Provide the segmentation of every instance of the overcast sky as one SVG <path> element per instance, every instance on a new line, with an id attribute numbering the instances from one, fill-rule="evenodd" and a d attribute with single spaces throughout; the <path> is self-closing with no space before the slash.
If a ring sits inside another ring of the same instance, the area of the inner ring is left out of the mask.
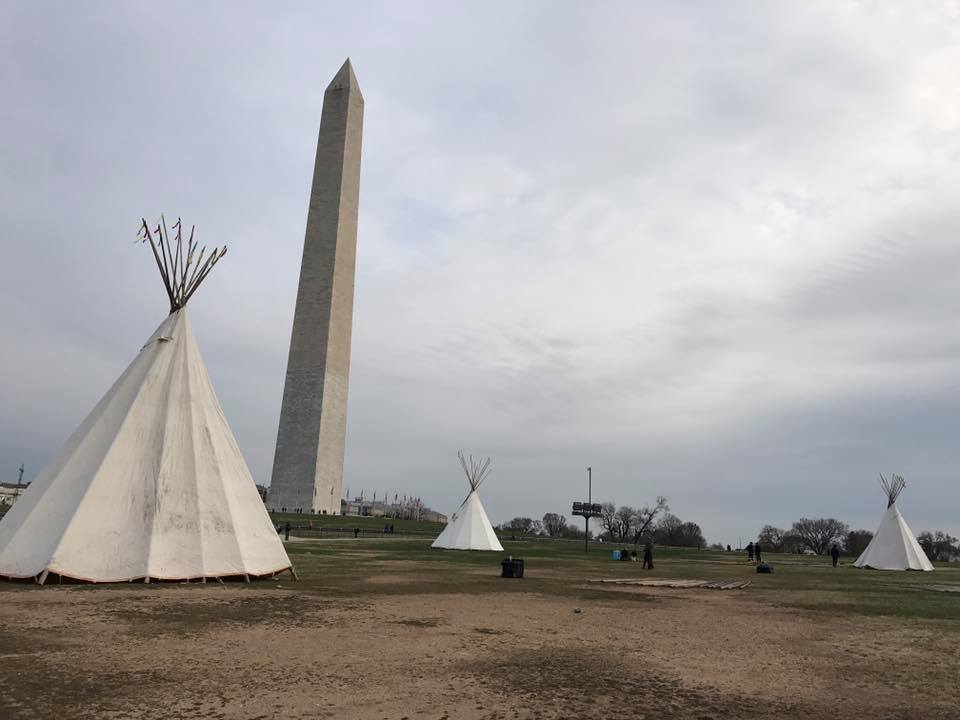
<path id="1" fill-rule="evenodd" d="M 915 532 L 942 528 L 960 535 L 960 328 L 955 315 L 960 293 L 960 10 L 957 3 L 731 2 L 54 3 L 0 2 L 0 401 L 0 478 L 13 481 L 21 461 L 32 479 L 127 365 L 168 310 L 150 252 L 133 242 L 140 217 L 182 216 L 203 241 L 231 250 L 190 304 L 194 328 L 222 404 L 257 482 L 269 483 L 323 91 L 346 56 L 351 56 L 366 102 L 352 367 L 344 489 L 413 494 L 449 514 L 466 494 L 455 451 L 493 456 L 494 472 L 481 494 L 493 521 L 567 510 L 586 493 L 586 466 L 594 467 L 594 500 L 636 505 L 666 494 L 676 515 L 700 523 L 709 541 L 736 543 L 769 523 L 785 526 L 800 516 L 832 516 L 873 531 L 884 508 L 877 473 L 901 472 L 909 482 L 899 505 Z"/>

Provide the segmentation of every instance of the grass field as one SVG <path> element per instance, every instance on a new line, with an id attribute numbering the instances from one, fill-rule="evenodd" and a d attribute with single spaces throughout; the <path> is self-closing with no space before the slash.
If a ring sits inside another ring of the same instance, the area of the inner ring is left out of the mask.
<path id="1" fill-rule="evenodd" d="M 744 577 L 751 580 L 750 593 L 774 602 L 817 612 L 960 620 L 960 596 L 922 590 L 926 586 L 957 583 L 960 588 L 960 564 L 938 564 L 936 574 L 863 571 L 850 567 L 851 558 L 841 558 L 841 566 L 834 570 L 828 558 L 812 556 L 765 554 L 765 561 L 775 566 L 774 574 L 757 574 L 743 553 L 658 548 L 654 572 L 645 572 L 635 563 L 610 561 L 611 551 L 619 546 L 593 543 L 586 555 L 582 543 L 557 541 L 503 541 L 504 553 L 439 552 L 430 548 L 429 543 L 386 538 L 369 538 L 354 547 L 363 551 L 362 561 L 350 553 L 317 553 L 311 543 L 293 543 L 287 548 L 304 586 L 330 594 L 385 593 L 410 593 L 410 583 L 400 582 L 371 587 L 364 581 L 372 570 L 398 562 L 418 564 L 417 593 L 469 592 L 476 593 L 520 590 L 576 599 L 608 594 L 582 585 L 588 579 L 605 576 L 713 579 Z M 523 557 L 529 569 L 522 583 L 506 584 L 495 572 L 502 556 Z M 819 600 L 811 604 L 806 596 L 813 589 Z M 489 577 L 477 577 L 484 570 Z"/>
<path id="2" fill-rule="evenodd" d="M 960 593 L 936 592 L 930 586 L 960 586 L 960 568 L 939 565 L 935 573 L 892 573 L 835 568 L 824 558 L 769 555 L 775 574 L 757 575 L 742 554 L 709 551 L 657 550 L 655 571 L 643 571 L 637 563 L 611 561 L 609 545 L 594 545 L 586 556 L 580 544 L 565 542 L 504 542 L 505 554 L 430 550 L 428 539 L 407 536 L 309 539 L 294 536 L 287 547 L 300 577 L 254 583 L 38 587 L 20 584 L 0 584 L 0 717 L 43 717 L 55 706 L 62 717 L 346 718 L 494 718 L 631 717 L 664 718 L 959 717 Z M 599 578 L 750 579 L 750 587 L 733 591 L 614 586 L 587 582 Z M 516 581 L 499 578 L 499 561 L 508 554 L 526 559 L 526 577 Z"/>

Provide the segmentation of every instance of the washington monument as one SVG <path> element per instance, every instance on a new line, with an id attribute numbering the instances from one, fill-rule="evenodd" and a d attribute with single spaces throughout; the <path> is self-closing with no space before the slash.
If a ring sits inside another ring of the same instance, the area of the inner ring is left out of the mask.
<path id="1" fill-rule="evenodd" d="M 340 513 L 351 343 L 363 113 L 364 102 L 349 58 L 325 90 L 306 228 L 305 239 L 268 504 L 271 509 L 332 514 Z"/>

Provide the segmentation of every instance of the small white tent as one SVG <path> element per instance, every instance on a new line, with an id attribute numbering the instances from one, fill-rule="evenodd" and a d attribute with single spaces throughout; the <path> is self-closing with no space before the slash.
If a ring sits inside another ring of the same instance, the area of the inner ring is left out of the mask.
<path id="1" fill-rule="evenodd" d="M 151 244 L 170 299 L 171 312 L 145 344 L 138 355 L 0 523 L 0 577 L 34 578 L 42 584 L 51 573 L 63 578 L 99 582 L 201 579 L 230 576 L 265 576 L 292 568 L 216 397 L 183 306 L 227 248 L 213 250 L 204 263 L 204 251 L 196 259 L 193 238 L 183 244 L 178 221 L 174 244 L 161 227 L 155 244 L 145 221 L 141 231 Z"/>
<path id="2" fill-rule="evenodd" d="M 467 550 L 504 551 L 498 539 L 483 507 L 477 489 L 490 473 L 490 458 L 477 464 L 471 455 L 468 463 L 462 453 L 458 453 L 459 460 L 468 480 L 470 490 L 466 498 L 458 509 L 451 517 L 446 527 L 433 543 L 432 547 L 448 549 Z"/>
<path id="3" fill-rule="evenodd" d="M 906 484 L 902 476 L 894 474 L 889 481 L 881 475 L 881 484 L 888 499 L 888 507 L 873 538 L 863 553 L 854 563 L 855 567 L 885 570 L 911 570 L 932 571 L 934 567 L 925 554 L 896 506 L 896 500 Z"/>

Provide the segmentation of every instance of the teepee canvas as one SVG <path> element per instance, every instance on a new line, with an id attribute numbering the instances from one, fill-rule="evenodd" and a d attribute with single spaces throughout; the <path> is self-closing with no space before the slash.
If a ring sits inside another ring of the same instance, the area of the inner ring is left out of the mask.
<path id="1" fill-rule="evenodd" d="M 0 576 L 46 580 L 49 575 L 95 582 L 203 579 L 230 576 L 264 576 L 291 569 L 291 564 L 268 515 L 215 394 L 188 320 L 185 304 L 227 248 L 197 253 L 192 235 L 182 243 L 179 221 L 173 243 L 162 226 L 151 233 L 145 221 L 141 229 L 143 242 L 149 241 L 166 287 L 171 310 L 138 355 L 0 523 Z"/>
<path id="2" fill-rule="evenodd" d="M 930 571 L 934 569 L 897 507 L 896 500 L 906 484 L 902 476 L 894 474 L 889 481 L 881 475 L 881 484 L 888 499 L 888 507 L 873 538 L 865 550 L 853 565 L 857 567 L 884 570 L 915 570 Z"/>
<path id="3" fill-rule="evenodd" d="M 431 546 L 437 548 L 466 550 L 504 551 L 487 516 L 477 491 L 478 487 L 490 473 L 490 458 L 477 464 L 471 456 L 468 462 L 462 453 L 458 453 L 459 460 L 468 480 L 470 490 L 466 498 L 458 509 L 451 517 L 446 527 Z"/>

